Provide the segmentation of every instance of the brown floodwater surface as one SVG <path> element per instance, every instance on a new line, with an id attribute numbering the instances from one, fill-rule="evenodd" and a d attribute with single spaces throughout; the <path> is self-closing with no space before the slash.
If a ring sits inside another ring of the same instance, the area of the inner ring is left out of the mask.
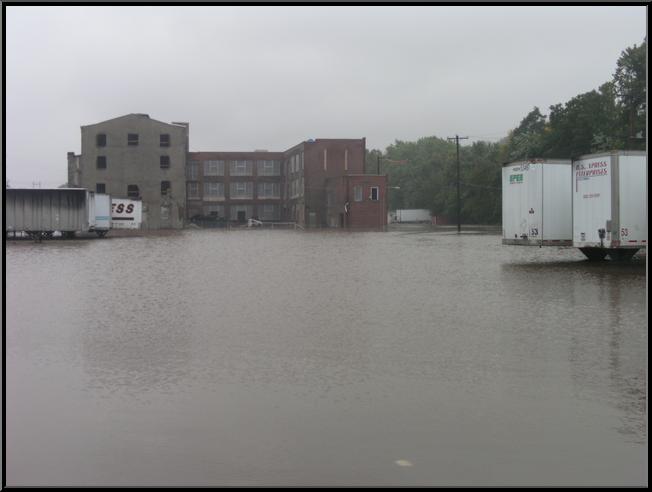
<path id="1" fill-rule="evenodd" d="M 384 233 L 303 232 L 270 230 L 194 230 L 129 237 L 6 243 L 6 484 L 11 485 L 290 485 L 647 485 L 646 379 L 647 371 L 646 265 L 641 257 L 628 264 L 589 263 L 577 249 L 503 246 L 498 235 L 438 232 L 408 228 Z"/>

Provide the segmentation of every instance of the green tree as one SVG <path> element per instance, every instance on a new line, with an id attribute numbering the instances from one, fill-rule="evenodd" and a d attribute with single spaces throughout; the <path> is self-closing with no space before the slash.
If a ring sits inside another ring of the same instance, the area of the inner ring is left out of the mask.
<path id="1" fill-rule="evenodd" d="M 622 107 L 624 125 L 627 129 L 628 148 L 645 148 L 646 114 L 646 67 L 647 45 L 646 40 L 639 46 L 635 45 L 623 51 L 617 62 L 617 66 L 614 76 L 615 92 Z"/>
<path id="2" fill-rule="evenodd" d="M 543 150 L 543 141 L 546 124 L 546 116 L 542 115 L 538 107 L 535 107 L 521 122 L 518 127 L 513 130 L 510 135 L 510 145 L 509 156 L 510 160 L 515 160 L 536 157 L 540 156 Z"/>

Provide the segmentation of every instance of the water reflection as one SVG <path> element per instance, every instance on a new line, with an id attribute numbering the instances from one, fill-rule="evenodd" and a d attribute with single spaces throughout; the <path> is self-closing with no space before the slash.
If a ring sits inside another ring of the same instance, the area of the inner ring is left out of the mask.
<path id="1" fill-rule="evenodd" d="M 516 288 L 514 296 L 525 291 L 530 297 L 534 289 L 556 315 L 558 326 L 566 326 L 570 335 L 568 354 L 574 394 L 578 398 L 606 402 L 621 411 L 617 430 L 629 440 L 642 444 L 646 442 L 646 387 L 647 335 L 645 313 L 645 292 L 644 288 L 645 262 L 637 259 L 631 263 L 598 263 L 586 261 L 556 261 L 540 263 L 509 263 L 502 266 L 506 276 L 504 285 Z"/>

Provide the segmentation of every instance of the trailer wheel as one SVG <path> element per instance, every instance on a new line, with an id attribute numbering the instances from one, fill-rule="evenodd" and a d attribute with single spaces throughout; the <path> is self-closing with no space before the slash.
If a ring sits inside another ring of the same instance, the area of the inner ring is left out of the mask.
<path id="1" fill-rule="evenodd" d="M 104 238 L 106 235 L 108 231 L 95 231 L 99 238 Z"/>
<path id="2" fill-rule="evenodd" d="M 612 261 L 629 261 L 639 249 L 611 249 L 607 251 L 609 256 Z"/>
<path id="3" fill-rule="evenodd" d="M 600 261 L 604 260 L 606 255 L 607 255 L 607 251 L 603 249 L 599 248 L 580 248 L 580 251 L 587 257 L 589 261 Z"/>
<path id="4" fill-rule="evenodd" d="M 65 239 L 73 239 L 75 236 L 75 231 L 62 231 L 62 237 Z"/>

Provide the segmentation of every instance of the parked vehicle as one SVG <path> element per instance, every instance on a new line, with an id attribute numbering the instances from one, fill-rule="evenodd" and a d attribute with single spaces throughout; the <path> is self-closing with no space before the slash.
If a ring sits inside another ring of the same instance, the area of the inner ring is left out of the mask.
<path id="1" fill-rule="evenodd" d="M 616 151 L 582 156 L 573 160 L 573 246 L 578 247 L 590 260 L 600 260 L 608 256 L 612 259 L 629 259 L 641 248 L 647 246 L 647 215 L 646 210 L 647 156 L 645 151 Z"/>
<path id="2" fill-rule="evenodd" d="M 502 244 L 549 246 L 572 245 L 572 213 L 571 160 L 551 159 L 532 159 L 524 161 L 518 161 L 504 164 L 502 170 L 502 225 L 503 229 Z"/>

